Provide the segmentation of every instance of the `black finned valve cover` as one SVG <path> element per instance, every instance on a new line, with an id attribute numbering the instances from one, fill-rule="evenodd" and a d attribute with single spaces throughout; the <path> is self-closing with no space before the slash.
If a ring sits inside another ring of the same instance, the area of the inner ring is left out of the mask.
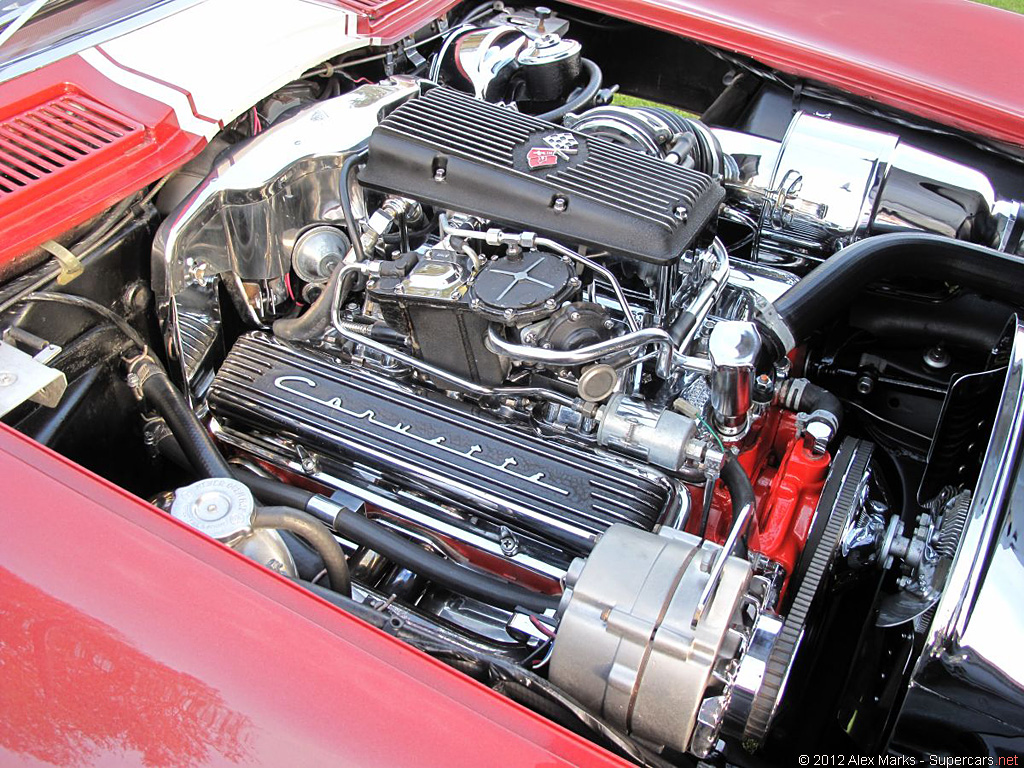
<path id="1" fill-rule="evenodd" d="M 415 198 L 429 204 L 480 216 L 507 226 L 543 233 L 659 265 L 676 261 L 710 222 L 725 194 L 721 184 L 704 173 L 674 165 L 596 137 L 575 133 L 562 127 L 438 86 L 398 107 L 374 129 L 369 142 L 369 156 L 359 179 L 366 186 Z"/>

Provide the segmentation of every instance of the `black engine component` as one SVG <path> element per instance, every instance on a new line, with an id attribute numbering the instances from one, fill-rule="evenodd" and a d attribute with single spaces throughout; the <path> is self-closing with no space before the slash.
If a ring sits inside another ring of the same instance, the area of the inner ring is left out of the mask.
<path id="1" fill-rule="evenodd" d="M 342 477 L 357 472 L 364 482 L 370 475 L 415 490 L 435 500 L 503 524 L 520 536 L 561 545 L 570 554 L 586 554 L 600 534 L 615 522 L 651 530 L 671 504 L 673 491 L 667 479 L 643 466 L 599 456 L 584 448 L 569 446 L 495 421 L 493 417 L 437 392 L 415 389 L 340 362 L 324 353 L 284 343 L 259 332 L 242 337 L 233 347 L 210 388 L 210 410 L 230 433 L 255 441 L 262 434 L 282 436 L 317 456 L 322 471 Z"/>
<path id="2" fill-rule="evenodd" d="M 572 266 L 563 258 L 551 253 L 533 251 L 528 253 L 506 256 L 488 262 L 476 277 L 470 289 L 470 300 L 474 308 L 506 322 L 532 320 L 551 313 L 579 283 Z"/>
<path id="3" fill-rule="evenodd" d="M 583 135 L 438 86 L 400 106 L 375 128 L 370 139 L 368 161 L 359 178 L 367 186 L 407 195 L 438 206 L 482 216 L 502 224 L 520 227 L 524 221 L 537 231 L 659 265 L 674 262 L 704 230 L 725 195 L 723 187 L 706 174 L 667 163 L 595 137 Z"/>
<path id="4" fill-rule="evenodd" d="M 610 319 L 606 311 L 599 305 L 587 302 L 574 302 L 559 309 L 551 318 L 537 341 L 541 347 L 563 350 L 571 350 L 605 341 L 611 337 Z"/>
<path id="5" fill-rule="evenodd" d="M 508 363 L 485 346 L 488 325 L 494 321 L 512 324 L 535 321 L 551 314 L 581 284 L 569 262 L 554 254 L 538 251 L 492 258 L 473 276 L 464 253 L 434 248 L 426 251 L 408 275 L 381 277 L 368 289 L 389 325 L 400 333 L 411 337 L 415 351 L 425 360 L 471 380 L 489 385 L 499 385 L 508 373 Z"/>

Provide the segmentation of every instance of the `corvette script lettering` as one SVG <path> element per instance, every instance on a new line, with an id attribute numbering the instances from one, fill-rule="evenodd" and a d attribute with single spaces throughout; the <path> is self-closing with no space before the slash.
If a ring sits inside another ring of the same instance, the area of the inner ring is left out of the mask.
<path id="1" fill-rule="evenodd" d="M 338 396 L 323 399 L 311 395 L 309 391 L 318 389 L 317 381 L 304 376 L 286 375 L 274 378 L 274 386 L 281 390 L 334 411 L 401 435 L 463 459 L 467 459 L 471 461 L 565 496 L 569 496 L 569 490 L 544 482 L 545 475 L 542 471 L 529 475 L 516 472 L 512 469 L 520 464 L 514 456 L 505 457 L 500 463 L 490 462 L 480 456 L 483 451 L 483 446 L 473 444 L 464 452 L 445 445 L 447 439 L 444 435 L 427 439 L 412 432 L 412 425 L 400 423 L 392 424 L 380 420 L 374 410 L 368 409 L 361 412 L 351 410 L 345 407 L 342 398 Z M 302 389 L 294 387 L 297 383 L 303 385 Z"/>

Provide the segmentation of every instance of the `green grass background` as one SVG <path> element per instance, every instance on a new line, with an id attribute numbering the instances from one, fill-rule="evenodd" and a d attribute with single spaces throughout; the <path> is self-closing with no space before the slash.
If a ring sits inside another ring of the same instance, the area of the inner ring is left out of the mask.
<path id="1" fill-rule="evenodd" d="M 1024 0 L 977 0 L 984 4 L 1020 13 L 1024 13 Z"/>

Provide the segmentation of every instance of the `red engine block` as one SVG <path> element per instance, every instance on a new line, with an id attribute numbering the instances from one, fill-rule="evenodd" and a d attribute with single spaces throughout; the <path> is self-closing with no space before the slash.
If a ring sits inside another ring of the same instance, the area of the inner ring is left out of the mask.
<path id="1" fill-rule="evenodd" d="M 814 455 L 797 435 L 795 414 L 774 407 L 760 420 L 758 433 L 739 454 L 738 459 L 752 480 L 756 499 L 756 517 L 748 531 L 749 551 L 761 553 L 785 567 L 787 582 L 804 547 L 831 461 L 830 454 Z M 715 488 L 708 520 L 707 537 L 718 544 L 724 542 L 731 524 L 731 504 L 728 493 L 719 481 Z M 694 511 L 685 530 L 699 535 L 700 521 L 704 489 L 695 486 L 691 491 Z"/>

